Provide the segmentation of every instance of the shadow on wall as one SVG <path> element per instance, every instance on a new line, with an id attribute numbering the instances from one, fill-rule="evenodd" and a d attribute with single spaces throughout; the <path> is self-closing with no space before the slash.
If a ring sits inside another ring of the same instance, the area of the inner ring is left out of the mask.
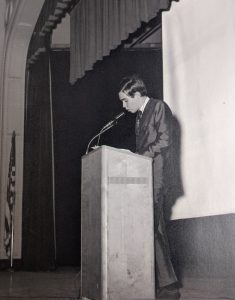
<path id="1" fill-rule="evenodd" d="M 182 135 L 180 121 L 174 116 L 173 123 L 173 137 L 172 158 L 171 187 L 168 192 L 165 204 L 165 216 L 167 224 L 167 233 L 172 257 L 172 261 L 177 277 L 181 283 L 185 277 L 204 278 L 234 278 L 235 276 L 235 223 L 235 214 L 231 214 L 184 219 L 174 220 L 169 222 L 172 212 L 172 208 L 180 197 L 184 196 L 184 191 L 181 168 L 182 158 L 181 145 Z"/>
<path id="2" fill-rule="evenodd" d="M 164 208 L 165 218 L 167 222 L 170 220 L 172 213 L 172 208 L 175 204 L 176 203 L 178 198 L 184 195 L 184 191 L 183 186 L 181 170 L 181 128 L 180 124 L 178 120 L 174 115 L 173 118 L 173 128 L 172 137 L 173 135 L 172 142 L 171 165 L 171 172 L 169 180 L 170 180 L 170 187 L 168 191 L 166 196 L 166 200 L 164 203 Z"/>

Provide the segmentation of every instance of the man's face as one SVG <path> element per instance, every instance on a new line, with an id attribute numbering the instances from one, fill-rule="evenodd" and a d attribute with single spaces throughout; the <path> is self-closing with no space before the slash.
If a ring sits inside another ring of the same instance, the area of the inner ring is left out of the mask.
<path id="1" fill-rule="evenodd" d="M 137 112 L 138 108 L 139 110 L 143 103 L 143 101 L 139 92 L 136 92 L 133 97 L 130 96 L 125 93 L 126 92 L 120 91 L 119 94 L 119 98 L 122 102 L 123 104 L 123 108 L 124 108 L 128 111 L 132 113 L 133 113 Z"/>

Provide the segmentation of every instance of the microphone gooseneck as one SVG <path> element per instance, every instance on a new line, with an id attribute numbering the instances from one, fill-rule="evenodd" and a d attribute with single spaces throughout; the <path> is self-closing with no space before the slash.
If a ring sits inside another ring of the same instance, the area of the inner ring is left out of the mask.
<path id="1" fill-rule="evenodd" d="M 91 143 L 94 139 L 98 137 L 99 138 L 98 141 L 99 144 L 99 140 L 101 135 L 102 134 L 117 124 L 119 118 L 123 117 L 125 114 L 125 112 L 122 112 L 120 113 L 114 117 L 114 119 L 109 122 L 104 126 L 102 128 L 99 132 L 99 133 L 94 136 L 90 141 L 88 145 L 86 150 L 86 154 L 88 154 Z"/>

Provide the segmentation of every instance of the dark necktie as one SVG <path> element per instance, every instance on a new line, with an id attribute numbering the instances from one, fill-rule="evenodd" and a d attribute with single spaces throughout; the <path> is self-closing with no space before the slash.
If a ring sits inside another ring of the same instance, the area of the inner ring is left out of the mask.
<path id="1" fill-rule="evenodd" d="M 140 131 L 140 122 L 142 115 L 142 111 L 138 110 L 137 114 L 136 119 L 135 131 L 136 135 L 139 135 Z"/>

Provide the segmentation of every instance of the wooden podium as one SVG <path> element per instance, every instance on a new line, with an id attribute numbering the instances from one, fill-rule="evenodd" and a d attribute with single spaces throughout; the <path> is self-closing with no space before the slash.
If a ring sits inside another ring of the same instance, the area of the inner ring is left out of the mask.
<path id="1" fill-rule="evenodd" d="M 123 300 L 127 299 L 140 300 L 150 300 L 155 299 L 154 247 L 152 180 L 152 159 L 135 154 L 126 150 L 121 150 L 106 146 L 102 146 L 82 158 L 82 195 L 81 208 L 82 216 L 81 277 L 81 300 Z"/>

